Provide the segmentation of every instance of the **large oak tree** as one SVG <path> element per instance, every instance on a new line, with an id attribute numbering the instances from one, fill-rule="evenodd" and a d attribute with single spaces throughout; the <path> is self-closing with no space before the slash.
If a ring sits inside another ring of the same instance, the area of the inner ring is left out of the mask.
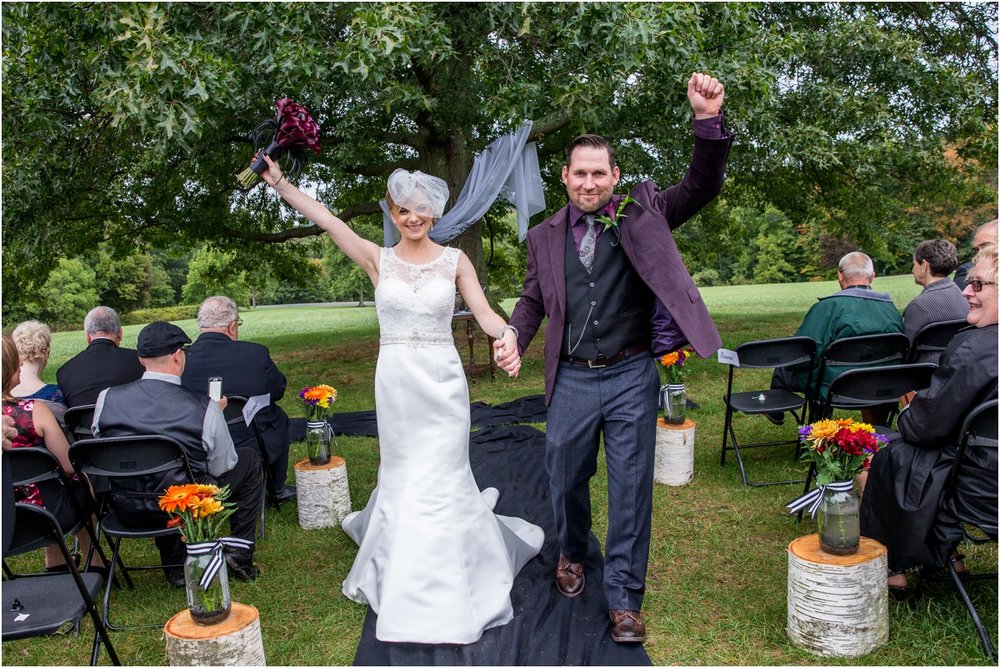
<path id="1" fill-rule="evenodd" d="M 955 217 L 996 190 L 997 108 L 996 4 L 457 3 L 203 4 L 3 3 L 3 273 L 7 289 L 41 283 L 56 257 L 73 256 L 104 242 L 119 250 L 208 241 L 223 249 L 237 248 L 245 265 L 291 266 L 295 248 L 284 242 L 321 233 L 281 204 L 264 186 L 241 191 L 233 176 L 250 160 L 249 132 L 260 119 L 274 114 L 274 100 L 287 95 L 307 106 L 322 127 L 323 151 L 302 177 L 345 220 L 375 215 L 387 174 L 396 167 L 416 168 L 443 177 L 457 194 L 479 149 L 530 118 L 543 166 L 550 211 L 565 201 L 557 177 L 563 145 L 579 131 L 599 132 L 618 144 L 625 180 L 676 180 L 685 169 L 691 141 L 685 81 L 693 70 L 707 71 L 727 84 L 726 120 L 737 135 L 725 195 L 731 204 L 778 208 L 797 226 L 822 225 L 834 236 L 849 237 L 879 253 L 905 228 L 914 209 Z M 482 266 L 482 225 L 477 223 L 457 241 Z M 709 214 L 699 230 L 703 237 L 723 233 Z"/>

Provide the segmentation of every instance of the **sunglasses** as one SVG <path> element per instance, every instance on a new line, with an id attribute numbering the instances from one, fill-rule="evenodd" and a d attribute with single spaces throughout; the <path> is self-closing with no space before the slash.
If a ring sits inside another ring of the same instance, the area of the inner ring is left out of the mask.
<path id="1" fill-rule="evenodd" d="M 996 282 L 985 281 L 976 279 L 967 279 L 967 285 L 972 288 L 974 293 L 980 293 L 984 286 L 989 285 L 997 285 Z"/>

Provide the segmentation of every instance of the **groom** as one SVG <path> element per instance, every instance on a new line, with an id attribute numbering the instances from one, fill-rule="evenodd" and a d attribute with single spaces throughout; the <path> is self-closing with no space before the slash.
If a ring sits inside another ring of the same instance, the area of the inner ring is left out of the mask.
<path id="1" fill-rule="evenodd" d="M 546 315 L 548 319 L 544 347 L 547 418 L 546 465 L 561 552 L 555 577 L 558 590 L 567 597 L 579 596 L 585 585 L 583 561 L 587 553 L 591 522 L 590 480 L 596 471 L 600 435 L 604 436 L 608 475 L 608 524 L 603 585 L 612 623 L 612 638 L 618 642 L 644 642 L 647 634 L 640 612 L 644 592 L 650 535 L 658 375 L 649 351 L 663 353 L 689 342 L 702 357 L 711 355 L 722 342 L 670 234 L 720 193 L 730 141 L 720 114 L 725 90 L 718 80 L 697 72 L 689 79 L 687 93 L 694 115 L 694 152 L 687 174 L 680 183 L 663 190 L 650 180 L 634 187 L 627 199 L 613 194 L 621 176 L 612 147 L 598 135 L 581 135 L 568 145 L 562 175 L 570 203 L 527 233 L 527 269 L 523 292 L 509 322 L 519 333 L 517 354 L 497 345 L 498 364 L 511 372 Z M 603 215 L 614 221 L 610 228 L 595 218 Z"/>

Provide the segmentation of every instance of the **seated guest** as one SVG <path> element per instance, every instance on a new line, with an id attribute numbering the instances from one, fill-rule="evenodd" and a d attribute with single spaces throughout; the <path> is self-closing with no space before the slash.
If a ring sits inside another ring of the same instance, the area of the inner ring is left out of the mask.
<path id="1" fill-rule="evenodd" d="M 232 536 L 244 539 L 253 544 L 257 519 L 263 500 L 259 471 L 260 459 L 255 450 L 242 449 L 237 453 L 226 425 L 222 409 L 205 394 L 192 392 L 182 387 L 180 378 L 183 373 L 190 339 L 178 326 L 165 322 L 152 322 L 141 330 L 137 344 L 139 359 L 146 370 L 141 379 L 103 390 L 97 398 L 92 431 L 98 438 L 150 434 L 165 435 L 179 442 L 184 449 L 197 482 L 230 487 L 230 499 L 236 509 L 229 519 Z M 159 510 L 156 500 L 126 496 L 116 502 L 116 510 L 123 519 L 144 522 L 161 517 L 166 521 L 166 515 Z M 253 548 L 247 551 L 226 546 L 226 560 L 232 573 L 240 579 L 251 580 L 258 578 L 259 570 L 253 562 Z M 182 563 L 186 554 L 180 534 L 155 539 L 163 564 Z M 183 569 L 165 568 L 166 579 L 174 586 L 184 586 Z M 184 484 L 184 480 L 173 479 L 172 472 L 164 475 L 159 491 L 172 484 Z"/>
<path id="2" fill-rule="evenodd" d="M 11 395 L 11 389 L 18 385 L 21 365 L 17 348 L 12 337 L 6 333 L 2 335 L 2 405 L 5 425 L 4 432 L 5 448 L 37 447 L 46 449 L 56 457 L 64 473 L 69 477 L 75 477 L 75 472 L 68 457 L 69 444 L 54 415 L 43 401 L 29 398 L 17 398 Z M 86 503 L 87 491 L 78 484 L 70 488 L 70 492 L 81 495 L 76 501 L 71 499 L 67 490 L 59 481 L 50 480 L 15 487 L 15 501 L 35 504 L 44 507 L 56 517 L 60 526 L 67 530 L 79 520 L 77 510 L 78 504 Z M 67 570 L 61 550 L 55 544 L 45 548 L 46 571 Z M 82 554 L 88 554 L 90 547 L 90 536 L 86 530 L 78 534 Z M 95 554 L 92 568 L 105 568 L 99 555 Z"/>
<path id="3" fill-rule="evenodd" d="M 208 393 L 208 378 L 221 377 L 223 392 L 229 396 L 237 395 L 248 397 L 268 394 L 271 403 L 258 412 L 254 419 L 263 437 L 272 495 L 279 501 L 295 497 L 295 486 L 285 484 L 288 465 L 289 442 L 288 438 L 289 418 L 276 402 L 283 397 L 286 387 L 286 379 L 273 362 L 267 348 L 261 344 L 239 340 L 239 329 L 242 323 L 237 306 L 230 298 L 223 296 L 211 296 L 202 303 L 198 312 L 198 322 L 201 333 L 190 349 L 181 384 L 186 388 L 200 394 Z M 236 446 L 259 449 L 254 432 L 242 422 L 229 427 Z"/>
<path id="4" fill-rule="evenodd" d="M 838 280 L 841 290 L 827 297 L 823 297 L 810 308 L 795 335 L 811 337 L 817 344 L 815 361 L 811 369 L 806 364 L 774 370 L 771 387 L 800 392 L 807 390 L 807 382 L 815 382 L 814 374 L 818 373 L 821 358 L 829 344 L 842 338 L 872 334 L 899 333 L 903 331 L 902 319 L 889 294 L 875 291 L 871 285 L 876 273 L 870 256 L 860 252 L 851 252 L 842 257 L 838 266 Z M 820 397 L 825 398 L 827 389 L 834 378 L 843 372 L 844 368 L 826 368 L 820 387 Z M 784 413 L 764 413 L 775 424 L 783 424 Z"/>
<path id="5" fill-rule="evenodd" d="M 934 527 L 941 495 L 961 437 L 960 428 L 969 411 L 983 402 L 997 397 L 998 367 L 997 339 L 998 307 L 996 245 L 985 245 L 977 256 L 963 294 L 970 305 L 967 320 L 971 326 L 958 332 L 941 356 L 939 368 L 935 372 L 927 389 L 918 391 L 914 399 L 900 414 L 896 424 L 901 437 L 876 453 L 872 461 L 861 504 L 861 533 L 882 543 L 888 549 L 889 585 L 896 593 L 904 592 L 907 583 L 904 570 L 921 566 L 942 567 L 950 557 L 960 573 L 964 568 L 954 550 L 963 535 L 959 525 Z M 977 462 L 970 458 L 959 479 L 957 496 L 967 503 L 988 503 L 996 514 L 997 492 L 997 454 L 995 449 L 986 449 Z"/>
<path id="6" fill-rule="evenodd" d="M 998 241 L 998 220 L 994 219 L 978 227 L 972 241 L 973 254 L 977 253 L 981 248 L 987 244 L 997 245 Z M 954 281 L 961 291 L 965 289 L 967 272 L 973 267 L 973 262 L 967 262 L 960 265 L 955 272 Z"/>
<path id="7" fill-rule="evenodd" d="M 66 362 L 57 371 L 57 382 L 69 407 L 94 404 L 99 393 L 106 388 L 134 381 L 141 377 L 144 370 L 134 350 L 120 347 L 122 332 L 119 317 L 113 309 L 105 306 L 97 306 L 88 313 L 84 322 L 85 335 L 88 347 Z"/>
<path id="8" fill-rule="evenodd" d="M 948 276 L 957 267 L 957 250 L 951 242 L 943 239 L 922 241 L 914 250 L 912 271 L 915 283 L 923 287 L 923 291 L 905 307 L 903 315 L 904 331 L 912 343 L 917 333 L 925 326 L 932 323 L 965 318 L 970 308 L 961 290 Z M 916 361 L 937 363 L 939 354 L 931 352 L 926 354 Z"/>
<path id="9" fill-rule="evenodd" d="M 35 399 L 44 401 L 60 423 L 66 407 L 63 395 L 58 385 L 45 383 L 40 377 L 48 362 L 51 340 L 51 330 L 47 325 L 36 320 L 30 320 L 21 323 L 13 330 L 12 337 L 17 349 L 21 362 L 19 385 L 11 389 L 11 395 L 16 398 L 25 399 Z"/>

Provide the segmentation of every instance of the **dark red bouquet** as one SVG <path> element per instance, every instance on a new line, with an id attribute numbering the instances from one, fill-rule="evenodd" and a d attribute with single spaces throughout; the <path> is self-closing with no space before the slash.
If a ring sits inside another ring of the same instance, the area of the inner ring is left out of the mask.
<path id="1" fill-rule="evenodd" d="M 254 149 L 257 156 L 252 165 L 236 177 L 244 188 L 252 186 L 259 176 L 268 167 L 262 156 L 267 155 L 276 160 L 283 156 L 287 159 L 283 170 L 288 177 L 293 177 L 300 173 L 306 161 L 306 150 L 312 150 L 316 155 L 320 154 L 319 127 L 305 108 L 289 98 L 281 98 L 276 103 L 278 111 L 275 118 L 265 120 L 254 129 L 253 134 Z"/>

